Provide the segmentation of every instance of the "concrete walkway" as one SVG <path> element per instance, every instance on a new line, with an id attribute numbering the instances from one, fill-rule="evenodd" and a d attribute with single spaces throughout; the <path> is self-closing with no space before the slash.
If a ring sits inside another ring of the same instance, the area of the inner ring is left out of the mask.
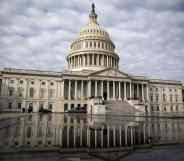
<path id="1" fill-rule="evenodd" d="M 173 145 L 169 146 L 158 147 L 151 149 L 137 150 L 132 152 L 131 154 L 124 158 L 119 161 L 184 161 L 184 145 Z"/>

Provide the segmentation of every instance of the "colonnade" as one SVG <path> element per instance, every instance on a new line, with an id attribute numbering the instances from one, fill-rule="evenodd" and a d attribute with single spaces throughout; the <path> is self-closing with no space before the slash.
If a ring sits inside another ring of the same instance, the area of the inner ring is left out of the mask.
<path id="1" fill-rule="evenodd" d="M 102 54 L 96 54 L 91 53 L 89 54 L 83 54 L 69 57 L 68 60 L 69 69 L 74 68 L 76 68 L 88 66 L 102 66 L 107 67 L 118 68 L 118 61 L 119 61 L 118 57 L 112 55 Z"/>
<path id="2" fill-rule="evenodd" d="M 143 101 L 143 102 L 149 98 L 148 93 L 148 84 L 146 83 L 140 83 L 142 82 L 137 83 L 130 81 L 122 81 L 116 80 L 118 81 L 110 80 L 64 80 L 64 86 L 63 95 L 66 100 L 76 100 L 84 98 L 89 98 L 93 96 L 98 97 L 96 96 L 100 96 L 105 100 L 121 100 L 138 99 Z"/>

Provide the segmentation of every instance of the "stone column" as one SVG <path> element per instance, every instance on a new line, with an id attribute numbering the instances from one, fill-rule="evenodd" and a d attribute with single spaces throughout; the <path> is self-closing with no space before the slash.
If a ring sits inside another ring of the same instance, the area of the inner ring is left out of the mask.
<path id="1" fill-rule="evenodd" d="M 120 148 L 122 145 L 122 130 L 120 125 L 119 127 L 119 140 Z"/>
<path id="2" fill-rule="evenodd" d="M 72 146 L 76 147 L 76 128 L 77 127 L 73 126 L 74 134 L 73 138 L 74 140 L 74 145 Z"/>
<path id="3" fill-rule="evenodd" d="M 124 100 L 127 100 L 126 89 L 126 82 L 124 82 Z"/>
<path id="4" fill-rule="evenodd" d="M 78 57 L 78 67 L 80 67 L 80 54 Z"/>
<path id="5" fill-rule="evenodd" d="M 143 136 L 144 144 L 146 144 L 146 124 L 144 122 L 143 127 Z"/>
<path id="6" fill-rule="evenodd" d="M 107 56 L 107 68 L 109 65 L 109 56 Z"/>
<path id="7" fill-rule="evenodd" d="M 137 97 L 139 100 L 139 87 L 137 83 Z"/>
<path id="8" fill-rule="evenodd" d="M 95 129 L 94 133 L 95 131 L 95 149 L 97 146 L 97 130 Z"/>
<path id="9" fill-rule="evenodd" d="M 88 146 L 91 147 L 90 140 L 90 130 L 88 126 Z"/>
<path id="10" fill-rule="evenodd" d="M 103 131 L 104 127 L 101 127 L 101 146 L 103 149 Z"/>
<path id="11" fill-rule="evenodd" d="M 87 66 L 91 65 L 90 64 L 90 55 L 87 55 Z"/>
<path id="12" fill-rule="evenodd" d="M 109 89 L 109 81 L 107 79 L 107 100 L 111 99 L 110 98 Z"/>
<path id="13" fill-rule="evenodd" d="M 75 98 L 77 101 L 77 90 L 78 86 L 77 88 L 78 83 L 77 85 L 77 80 L 75 80 Z"/>
<path id="14" fill-rule="evenodd" d="M 99 66 L 99 54 L 97 54 L 97 58 L 96 65 Z"/>
<path id="15" fill-rule="evenodd" d="M 103 96 L 103 79 L 101 82 L 101 93 L 102 99 L 104 99 Z"/>
<path id="16" fill-rule="evenodd" d="M 115 81 L 113 81 L 113 100 L 115 100 Z"/>
<path id="17" fill-rule="evenodd" d="M 84 83 L 82 79 L 81 81 L 81 97 L 83 100 L 84 96 Z"/>
<path id="18" fill-rule="evenodd" d="M 119 80 L 119 100 L 121 100 L 121 82 Z"/>
<path id="19" fill-rule="evenodd" d="M 127 135 L 128 129 L 127 131 L 127 126 L 125 126 L 125 132 L 124 130 L 125 134 L 125 146 L 127 146 L 128 142 L 127 136 L 129 135 Z"/>
<path id="20" fill-rule="evenodd" d="M 71 80 L 69 80 L 68 95 L 68 99 L 71 100 Z"/>
<path id="21" fill-rule="evenodd" d="M 68 125 L 67 130 L 67 147 L 69 147 L 69 135 L 70 137 L 69 132 L 70 127 Z"/>
<path id="22" fill-rule="evenodd" d="M 92 54 L 92 65 L 94 65 L 94 58 L 95 58 L 94 54 Z"/>
<path id="23" fill-rule="evenodd" d="M 107 126 L 107 147 L 109 147 L 109 126 Z"/>
<path id="24" fill-rule="evenodd" d="M 81 126 L 80 129 L 80 146 L 82 146 L 82 140 L 83 132 L 82 134 L 83 130 L 83 126 Z"/>
<path id="25" fill-rule="evenodd" d="M 113 145 L 115 148 L 116 144 L 116 129 L 117 128 L 113 127 Z"/>
<path id="26" fill-rule="evenodd" d="M 132 99 L 132 85 L 130 81 L 130 99 Z"/>
<path id="27" fill-rule="evenodd" d="M 91 97 L 91 80 L 89 80 L 88 85 L 88 97 Z"/>
<path id="28" fill-rule="evenodd" d="M 144 84 L 142 84 L 142 100 L 144 103 Z"/>
<path id="29" fill-rule="evenodd" d="M 98 92 L 97 83 L 98 83 L 96 79 L 95 82 L 95 98 L 97 96 Z"/>
<path id="30" fill-rule="evenodd" d="M 132 146 L 134 141 L 133 138 L 133 127 L 130 127 L 131 131 L 131 144 Z"/>
<path id="31" fill-rule="evenodd" d="M 63 82 L 61 83 L 62 85 L 61 92 L 61 96 L 64 100 L 65 94 L 65 80 L 63 78 Z M 60 83 L 58 81 L 58 83 L 60 87 Z"/>
<path id="32" fill-rule="evenodd" d="M 147 83 L 146 89 L 146 93 L 147 97 L 146 95 L 147 99 L 147 102 L 149 102 L 149 90 L 148 85 Z"/>
<path id="33" fill-rule="evenodd" d="M 59 130 L 60 136 L 60 142 L 59 144 L 62 148 L 62 126 Z"/>

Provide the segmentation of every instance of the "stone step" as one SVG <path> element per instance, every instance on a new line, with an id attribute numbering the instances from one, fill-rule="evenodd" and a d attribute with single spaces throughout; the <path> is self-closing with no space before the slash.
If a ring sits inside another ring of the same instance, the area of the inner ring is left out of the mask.
<path id="1" fill-rule="evenodd" d="M 119 114 L 132 113 L 141 112 L 139 111 L 135 108 L 135 107 L 131 105 L 127 102 L 123 101 L 114 101 L 110 100 L 112 101 L 106 101 L 105 103 L 108 109 L 108 113 L 115 114 Z"/>

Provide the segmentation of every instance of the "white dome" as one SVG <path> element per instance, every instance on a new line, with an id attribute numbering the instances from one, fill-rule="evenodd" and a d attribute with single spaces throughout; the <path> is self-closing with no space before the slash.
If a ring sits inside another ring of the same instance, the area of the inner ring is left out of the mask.
<path id="1" fill-rule="evenodd" d="M 119 58 L 119 56 L 114 52 L 115 48 L 115 46 L 111 40 L 109 35 L 106 30 L 97 23 L 97 15 L 95 12 L 95 7 L 93 3 L 92 5 L 92 9 L 89 15 L 89 22 L 86 26 L 81 29 L 79 33 L 79 37 L 72 42 L 70 48 L 70 52 L 67 58 L 69 71 L 70 70 L 84 70 L 82 69 L 89 70 L 97 70 L 107 68 L 118 68 Z"/>

